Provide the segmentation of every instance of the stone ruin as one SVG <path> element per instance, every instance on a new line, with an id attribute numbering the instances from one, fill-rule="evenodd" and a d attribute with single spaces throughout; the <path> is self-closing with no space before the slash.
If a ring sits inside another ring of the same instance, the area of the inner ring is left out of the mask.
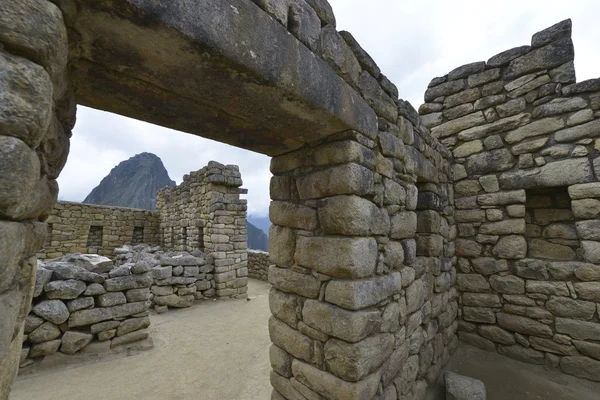
<path id="1" fill-rule="evenodd" d="M 51 214 L 58 190 L 56 180 L 66 160 L 77 103 L 196 134 L 272 156 L 270 255 L 270 307 L 273 315 L 269 321 L 272 399 L 422 399 L 461 341 L 531 363 L 544 364 L 580 377 L 597 380 L 600 375 L 600 274 L 598 151 L 600 79 L 576 83 L 570 20 L 534 35 L 531 45 L 509 50 L 480 63 L 468 64 L 432 81 L 419 113 L 408 103 L 349 32 L 337 32 L 333 12 L 326 0 L 196 0 L 165 3 L 147 0 L 104 2 L 84 0 L 18 0 L 0 4 L 0 127 L 0 303 L 0 398 L 7 398 L 20 358 L 24 322 L 31 306 L 37 261 L 34 256 L 44 244 L 47 217 Z M 212 225 L 209 245 L 225 281 L 217 288 L 232 295 L 246 276 L 238 247 L 222 249 L 220 229 L 231 229 L 225 221 Z M 183 216 L 158 234 L 174 246 L 199 244 L 199 236 L 188 240 L 188 233 L 199 231 L 196 218 Z M 215 197 L 229 200 L 229 189 Z"/>

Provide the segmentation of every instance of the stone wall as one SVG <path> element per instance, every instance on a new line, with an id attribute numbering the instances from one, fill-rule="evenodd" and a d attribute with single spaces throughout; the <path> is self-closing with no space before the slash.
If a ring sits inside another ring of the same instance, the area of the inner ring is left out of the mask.
<path id="1" fill-rule="evenodd" d="M 32 310 L 25 322 L 23 344 L 21 355 L 21 367 L 25 367 L 57 352 L 70 355 L 83 351 L 87 354 L 94 354 L 103 351 L 125 349 L 132 343 L 146 339 L 150 336 L 145 328 L 151 325 L 148 310 L 151 306 L 150 297 L 150 287 L 153 281 L 150 271 L 153 265 L 143 260 L 135 264 L 114 268 L 112 261 L 104 257 L 100 259 L 96 256 L 84 256 L 76 254 L 38 265 L 37 274 L 33 296 Z"/>
<path id="2" fill-rule="evenodd" d="M 36 266 L 35 255 L 43 245 L 46 233 L 45 219 L 49 215 L 58 195 L 58 186 L 56 179 L 66 162 L 71 134 L 75 121 L 75 105 L 74 92 L 68 84 L 67 73 L 68 46 L 66 29 L 61 11 L 51 1 L 11 1 L 0 4 L 0 85 L 2 89 L 0 96 L 0 195 L 0 305 L 0 400 L 7 398 L 18 368 L 22 345 L 24 320 L 29 313 L 34 286 Z"/>
<path id="3" fill-rule="evenodd" d="M 247 291 L 247 229 L 246 222 L 247 200 L 240 198 L 240 194 L 248 193 L 246 189 L 241 189 L 242 181 L 238 165 L 224 165 L 211 160 L 206 167 L 184 176 L 183 182 L 178 187 L 161 189 L 157 195 L 157 211 L 160 216 L 160 230 L 159 237 L 162 248 L 181 251 L 201 251 L 214 259 L 214 282 L 217 296 L 244 296 Z"/>
<path id="4" fill-rule="evenodd" d="M 573 44 L 571 40 L 571 21 L 567 20 L 534 35 L 530 46 L 523 46 L 500 53 L 487 61 L 465 65 L 430 83 L 420 113 L 433 134 L 452 150 L 455 160 L 454 170 L 455 218 L 458 225 L 457 253 L 459 272 L 456 285 L 460 293 L 460 338 L 465 342 L 527 362 L 550 365 L 570 374 L 593 380 L 600 380 L 600 273 L 599 217 L 600 175 L 600 79 L 576 83 Z"/>
<path id="5" fill-rule="evenodd" d="M 37 256 L 39 259 L 54 258 L 69 254 L 77 253 L 98 254 L 108 256 L 112 256 L 116 248 L 126 244 L 133 244 L 144 243 L 153 245 L 158 244 L 159 222 L 158 212 L 129 208 L 104 206 L 61 201 L 56 204 L 47 220 L 47 232 L 45 246 Z"/>
<path id="6" fill-rule="evenodd" d="M 248 250 L 248 277 L 265 281 L 269 280 L 268 279 L 268 269 L 271 264 L 269 258 L 269 254 L 270 253 L 256 250 Z"/>

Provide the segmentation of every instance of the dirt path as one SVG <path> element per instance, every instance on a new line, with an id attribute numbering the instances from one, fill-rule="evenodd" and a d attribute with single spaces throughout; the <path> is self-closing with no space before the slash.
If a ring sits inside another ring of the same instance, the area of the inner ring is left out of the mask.
<path id="1" fill-rule="evenodd" d="M 34 399 L 57 400 L 103 400 L 107 399 L 124 400 L 162 400 L 217 399 L 240 400 L 269 399 L 270 394 L 268 349 L 270 345 L 267 324 L 270 313 L 268 305 L 268 283 L 250 280 L 249 287 L 249 297 L 253 300 L 220 300 L 197 304 L 189 309 L 170 311 L 163 315 L 151 314 L 151 333 L 155 343 L 154 349 L 129 357 L 112 358 L 100 361 L 66 365 L 18 377 L 9 400 L 29 400 Z"/>

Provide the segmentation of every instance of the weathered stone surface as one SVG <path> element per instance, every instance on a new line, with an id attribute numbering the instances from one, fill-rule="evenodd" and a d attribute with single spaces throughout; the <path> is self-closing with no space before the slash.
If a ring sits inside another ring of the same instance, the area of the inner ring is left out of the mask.
<path id="1" fill-rule="evenodd" d="M 485 118 L 482 112 L 478 110 L 478 112 L 467 115 L 445 123 L 438 126 L 432 128 L 431 133 L 438 138 L 442 138 L 453 135 L 457 133 L 466 129 L 485 124 L 486 122 Z"/>
<path id="2" fill-rule="evenodd" d="M 522 46 L 507 50 L 496 55 L 490 58 L 487 62 L 488 67 L 498 67 L 508 63 L 518 57 L 527 53 L 531 50 L 531 46 Z"/>
<path id="3" fill-rule="evenodd" d="M 118 305 L 127 303 L 127 300 L 125 294 L 121 292 L 112 292 L 110 293 L 103 294 L 97 297 L 97 303 L 99 307 L 110 307 Z"/>
<path id="4" fill-rule="evenodd" d="M 585 281 L 600 281 L 600 266 L 593 264 L 582 264 L 578 266 L 573 265 L 574 275 L 580 280 Z"/>
<path id="5" fill-rule="evenodd" d="M 571 247 L 562 245 L 539 239 L 531 239 L 529 246 L 529 255 L 534 258 L 548 259 L 560 261 L 566 261 L 575 259 L 576 255 L 574 251 Z"/>
<path id="6" fill-rule="evenodd" d="M 409 238 L 413 237 L 417 229 L 417 216 L 415 212 L 401 212 L 395 215 L 391 219 L 391 237 L 394 239 L 402 239 Z"/>
<path id="7" fill-rule="evenodd" d="M 380 334 L 378 335 L 370 336 L 356 343 L 350 344 L 337 339 L 331 339 L 326 342 L 324 348 L 325 359 L 334 374 L 343 379 L 348 381 L 355 382 L 361 380 L 380 366 L 389 355 L 393 347 L 394 340 L 392 334 Z"/>
<path id="8" fill-rule="evenodd" d="M 298 320 L 299 318 L 296 311 L 299 305 L 297 296 L 285 293 L 274 288 L 271 288 L 269 295 L 269 307 L 272 315 L 276 317 L 279 320 L 285 323 L 294 329 L 298 329 Z"/>
<path id="9" fill-rule="evenodd" d="M 67 321 L 70 315 L 69 311 L 67 307 L 62 301 L 58 300 L 47 300 L 39 303 L 35 305 L 32 309 L 33 312 L 44 319 L 53 323 L 59 325 Z"/>
<path id="10" fill-rule="evenodd" d="M 300 198 L 304 200 L 344 194 L 366 195 L 372 192 L 374 183 L 373 176 L 373 172 L 362 166 L 352 163 L 332 167 L 297 179 L 297 186 Z"/>
<path id="11" fill-rule="evenodd" d="M 348 382 L 333 375 L 308 364 L 302 362 L 295 359 L 292 363 L 292 373 L 297 380 L 309 387 L 317 393 L 325 397 L 333 400 L 354 399 L 367 399 L 371 398 L 376 394 L 381 374 L 382 373 L 374 373 L 362 380 L 357 382 Z"/>
<path id="12" fill-rule="evenodd" d="M 558 130 L 564 127 L 564 120 L 560 117 L 550 117 L 534 121 L 529 124 L 516 129 L 517 130 L 512 131 L 506 135 L 505 140 L 507 143 L 511 144 L 519 142 L 527 138 L 543 135 L 545 135 Z"/>
<path id="13" fill-rule="evenodd" d="M 481 275 L 477 274 L 457 274 L 457 287 L 459 291 L 466 292 L 477 292 L 477 293 L 490 291 L 490 286 L 486 278 Z"/>
<path id="14" fill-rule="evenodd" d="M 498 235 L 502 235 L 521 234 L 525 233 L 525 219 L 511 219 L 497 222 L 490 223 L 486 223 L 481 225 L 479 233 L 481 234 Z"/>
<path id="15" fill-rule="evenodd" d="M 545 46 L 533 50 L 511 61 L 505 73 L 505 78 L 514 78 L 529 72 L 545 69 L 549 69 L 558 66 L 574 59 L 574 51 L 573 44 L 570 37 L 564 37 L 553 42 Z"/>
<path id="16" fill-rule="evenodd" d="M 534 187 L 549 187 L 568 186 L 580 183 L 590 182 L 593 180 L 591 167 L 589 161 L 585 158 L 577 158 L 551 162 L 541 167 L 528 170 L 521 170 L 514 172 L 508 172 L 500 175 L 500 187 L 505 190 L 516 189 L 528 189 Z"/>
<path id="17" fill-rule="evenodd" d="M 74 354 L 89 344 L 93 338 L 93 335 L 89 333 L 69 330 L 62 336 L 62 345 L 60 349 L 62 353 L 71 355 Z"/>
<path id="18" fill-rule="evenodd" d="M 153 280 L 149 273 L 145 274 L 139 275 L 130 275 L 107 279 L 104 283 L 105 289 L 109 292 L 117 292 L 132 289 L 146 288 L 151 286 Z"/>
<path id="19" fill-rule="evenodd" d="M 171 295 L 163 296 L 155 296 L 154 299 L 155 304 L 162 306 L 167 306 L 177 308 L 185 308 L 189 307 L 193 304 L 194 300 L 194 295 L 188 295 L 180 296 L 176 294 Z M 129 304 L 135 304 L 134 302 Z"/>
<path id="20" fill-rule="evenodd" d="M 571 37 L 572 23 L 570 19 L 565 20 L 560 22 L 533 35 L 532 40 L 532 47 L 534 48 L 543 46 L 556 40 L 565 37 Z"/>
<path id="21" fill-rule="evenodd" d="M 296 247 L 295 259 L 298 264 L 334 277 L 351 278 L 364 277 L 373 274 L 375 268 L 377 256 L 377 245 L 375 239 L 361 238 L 340 238 L 318 237 L 298 237 Z"/>
<path id="22" fill-rule="evenodd" d="M 62 332 L 58 326 L 50 322 L 45 322 L 30 333 L 28 337 L 28 341 L 35 344 L 40 343 L 47 342 L 58 338 L 61 336 Z"/>
<path id="23" fill-rule="evenodd" d="M 318 297 L 320 286 L 320 282 L 313 276 L 299 273 L 290 269 L 278 268 L 272 265 L 269 269 L 269 281 L 273 286 L 282 291 L 291 293 L 295 293 L 302 296 L 310 298 L 314 298 Z"/>
<path id="24" fill-rule="evenodd" d="M 132 332 L 119 337 L 115 337 L 115 338 L 111 340 L 111 349 L 120 346 L 125 345 L 143 340 L 147 339 L 149 336 L 149 332 L 146 330 L 137 330 L 139 331 Z"/>
<path id="25" fill-rule="evenodd" d="M 293 203 L 277 201 L 272 201 L 269 208 L 269 217 L 274 224 L 291 228 L 309 230 L 315 229 L 317 224 L 317 211 L 311 208 Z"/>
<path id="26" fill-rule="evenodd" d="M 312 363 L 313 357 L 313 344 L 311 339 L 280 321 L 274 317 L 269 318 L 269 333 L 271 342 L 295 357 Z"/>
<path id="27" fill-rule="evenodd" d="M 41 295 L 43 291 L 44 286 L 52 279 L 53 271 L 45 268 L 42 266 L 38 266 L 36 274 L 35 286 L 34 290 L 33 297 L 37 297 Z"/>
<path id="28" fill-rule="evenodd" d="M 544 337 L 552 337 L 553 333 L 549 326 L 526 317 L 502 313 L 497 313 L 496 315 L 499 326 L 511 331 L 527 335 L 532 335 Z"/>
<path id="29" fill-rule="evenodd" d="M 600 361 L 600 344 L 590 342 L 574 340 L 573 343 L 577 349 L 584 355 L 595 359 Z"/>
<path id="30" fill-rule="evenodd" d="M 569 356 L 561 358 L 560 367 L 563 372 L 580 377 L 594 381 L 600 381 L 600 362 L 586 357 L 578 356 Z"/>
<path id="31" fill-rule="evenodd" d="M 388 234 L 390 227 L 389 217 L 373 203 L 363 198 L 356 196 L 336 196 L 324 200 L 323 205 L 319 207 L 318 214 L 321 227 L 326 233 L 335 234 L 363 236 Z"/>
<path id="32" fill-rule="evenodd" d="M 478 335 L 473 333 L 463 332 L 458 333 L 460 341 L 481 349 L 492 352 L 496 352 L 496 347 L 493 342 Z"/>
<path id="33" fill-rule="evenodd" d="M 375 278 L 365 279 L 350 281 L 344 281 L 332 280 L 327 286 L 325 292 L 325 300 L 328 302 L 350 310 L 357 310 L 374 305 L 394 294 L 400 293 L 402 286 L 401 273 L 395 272 L 388 275 Z"/>
<path id="34" fill-rule="evenodd" d="M 600 340 L 600 324 L 593 322 L 587 322 L 563 318 L 556 318 L 556 332 L 567 334 L 575 339 L 582 340 Z"/>
<path id="35" fill-rule="evenodd" d="M 596 304 L 588 301 L 575 300 L 567 297 L 552 297 L 546 304 L 546 308 L 556 316 L 585 320 L 591 320 L 596 311 Z"/>
<path id="36" fill-rule="evenodd" d="M 97 308 L 89 310 L 85 310 L 77 311 L 71 314 L 68 321 L 69 325 L 69 328 L 95 324 L 95 323 L 115 318 L 119 318 L 141 313 L 149 309 L 150 307 L 150 301 L 144 302 L 131 303 L 105 308 Z"/>
<path id="37" fill-rule="evenodd" d="M 464 320 L 473 322 L 494 324 L 496 321 L 495 314 L 493 310 L 489 308 L 477 307 L 468 307 L 464 306 L 463 309 L 463 318 Z"/>
<path id="38" fill-rule="evenodd" d="M 84 292 L 87 287 L 85 283 L 80 281 L 74 280 L 67 280 L 65 281 L 53 281 L 46 284 L 44 288 L 46 295 L 48 299 L 74 299 L 80 296 Z"/>
<path id="39" fill-rule="evenodd" d="M 493 248 L 492 253 L 497 257 L 507 259 L 520 259 L 525 257 L 527 252 L 527 243 L 526 239 L 522 236 L 516 235 L 510 235 L 501 237 Z"/>
<path id="40" fill-rule="evenodd" d="M 587 300 L 598 302 L 600 303 L 600 282 L 578 282 L 574 284 L 575 290 L 580 298 Z"/>
<path id="41" fill-rule="evenodd" d="M 303 310 L 303 322 L 312 327 L 328 335 L 333 336 L 351 343 L 358 342 L 376 330 L 381 325 L 381 316 L 380 312 L 374 310 L 370 311 L 350 311 L 325 303 L 314 300 L 305 300 Z"/>
<path id="42" fill-rule="evenodd" d="M 57 352 L 61 344 L 61 339 L 57 339 L 41 343 L 35 344 L 31 347 L 31 349 L 29 353 L 29 357 L 32 358 L 43 356 L 51 355 Z"/>
<path id="43" fill-rule="evenodd" d="M 581 241 L 581 246 L 583 250 L 583 256 L 585 261 L 592 263 L 600 263 L 600 242 L 592 241 L 587 241 L 583 240 L 585 241 Z"/>
<path id="44" fill-rule="evenodd" d="M 491 287 L 496 291 L 500 293 L 507 294 L 521 294 L 525 293 L 525 282 L 524 280 L 513 275 L 502 276 L 494 275 L 489 280 Z"/>
<path id="45" fill-rule="evenodd" d="M 72 312 L 84 309 L 92 308 L 95 304 L 94 298 L 92 297 L 82 297 L 75 299 L 68 302 L 67 307 L 70 313 L 71 312 Z"/>
<path id="46" fill-rule="evenodd" d="M 499 343 L 505 345 L 512 345 L 516 343 L 515 337 L 510 333 L 503 329 L 497 326 L 491 325 L 483 325 L 479 327 L 478 331 L 480 335 L 494 342 Z"/>
<path id="47" fill-rule="evenodd" d="M 470 175 L 484 175 L 495 172 L 505 171 L 511 168 L 515 165 L 516 161 L 508 149 L 498 149 L 473 155 L 467 158 L 466 169 Z"/>
<path id="48" fill-rule="evenodd" d="M 359 89 L 364 98 L 377 114 L 395 123 L 398 116 L 398 109 L 393 101 L 383 90 L 375 78 L 368 71 L 363 71 L 359 78 Z"/>
<path id="49" fill-rule="evenodd" d="M 47 267 L 53 270 L 54 275 L 55 279 L 66 280 L 78 280 L 86 282 L 95 283 L 104 283 L 104 278 L 99 274 L 91 272 L 84 268 L 70 263 L 50 263 Z"/>
<path id="50" fill-rule="evenodd" d="M 580 125 L 573 127 L 561 130 L 555 134 L 555 140 L 560 143 L 565 142 L 572 142 L 579 139 L 591 137 L 596 137 L 600 135 L 600 120 L 596 119 L 596 120 Z"/>
<path id="51" fill-rule="evenodd" d="M 467 377 L 449 371 L 444 374 L 446 393 L 446 400 L 486 400 L 486 392 L 485 385 L 479 380 Z"/>
<path id="52" fill-rule="evenodd" d="M 476 258 L 472 260 L 472 264 L 476 272 L 477 272 L 483 275 L 490 275 L 505 271 L 508 271 L 508 262 L 505 260 L 497 260 L 493 258 L 489 257 L 482 257 L 480 258 Z"/>
<path id="53" fill-rule="evenodd" d="M 526 348 L 517 344 L 510 346 L 500 346 L 498 350 L 499 353 L 526 363 L 542 365 L 546 363 L 544 353 L 530 348 Z"/>

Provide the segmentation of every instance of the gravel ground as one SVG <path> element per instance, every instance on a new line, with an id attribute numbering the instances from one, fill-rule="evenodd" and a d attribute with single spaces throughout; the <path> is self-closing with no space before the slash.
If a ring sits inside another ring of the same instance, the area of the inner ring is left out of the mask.
<path id="1" fill-rule="evenodd" d="M 18 376 L 9 400 L 74 400 L 78 399 L 95 400 L 113 399 L 118 400 L 162 400 L 215 399 L 240 400 L 269 399 L 271 392 L 269 378 L 270 366 L 268 358 L 269 338 L 267 324 L 270 313 L 268 303 L 269 283 L 250 279 L 248 292 L 250 300 L 222 300 L 197 303 L 191 308 L 171 311 L 161 315 L 151 314 L 151 335 L 154 339 L 155 348 L 130 356 L 108 356 L 99 361 L 71 362 L 57 366 L 40 366 L 35 373 Z"/>

